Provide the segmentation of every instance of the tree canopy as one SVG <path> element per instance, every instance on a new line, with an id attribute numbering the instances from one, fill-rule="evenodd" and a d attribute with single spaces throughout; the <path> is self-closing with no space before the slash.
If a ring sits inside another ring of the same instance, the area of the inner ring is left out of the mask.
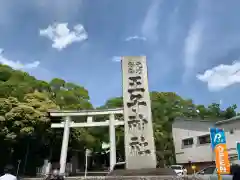
<path id="1" fill-rule="evenodd" d="M 49 82 L 39 80 L 25 72 L 16 70 L 4 65 L 0 65 L 0 141 L 1 145 L 0 152 L 1 159 L 0 164 L 0 168 L 10 160 L 16 164 L 18 160 L 26 161 L 26 152 L 29 151 L 28 164 L 23 169 L 30 169 L 40 165 L 44 158 L 58 159 L 61 146 L 62 134 L 62 130 L 51 129 L 50 124 L 51 120 L 48 115 L 48 109 L 71 109 L 75 110 L 88 109 L 93 109 L 87 89 L 79 85 L 56 78 L 53 79 Z M 152 119 L 154 128 L 154 135 L 158 162 L 161 167 L 175 162 L 173 141 L 171 132 L 173 120 L 177 117 L 183 117 L 190 118 L 194 121 L 201 119 L 208 119 L 212 120 L 223 119 L 227 119 L 237 115 L 236 111 L 237 107 L 235 104 L 222 111 L 219 104 L 213 103 L 208 106 L 195 104 L 191 99 L 185 99 L 173 92 L 151 92 Z M 109 140 L 107 128 L 82 128 L 78 129 L 71 129 L 71 134 L 69 148 L 69 155 L 75 149 L 84 150 L 84 148 L 89 148 L 95 151 L 102 151 L 101 143 Z M 124 135 L 123 128 L 116 128 L 117 148 L 119 156 L 124 157 Z M 123 106 L 123 101 L 121 96 L 107 100 L 105 104 L 99 108 L 115 108 Z"/>

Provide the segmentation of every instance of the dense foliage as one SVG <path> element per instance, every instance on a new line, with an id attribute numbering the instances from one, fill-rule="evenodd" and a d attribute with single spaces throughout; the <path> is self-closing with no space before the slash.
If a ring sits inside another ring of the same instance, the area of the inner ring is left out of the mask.
<path id="1" fill-rule="evenodd" d="M 43 163 L 43 159 L 51 157 L 52 160 L 58 160 L 61 147 L 62 130 L 55 130 L 50 128 L 50 121 L 47 110 L 52 109 L 92 109 L 88 92 L 84 87 L 56 78 L 49 82 L 41 81 L 29 75 L 28 73 L 14 70 L 8 66 L 0 65 L 0 142 L 1 146 L 0 151 L 0 170 L 5 164 L 10 161 L 15 164 L 21 159 L 22 172 L 26 169 L 34 169 Z M 236 115 L 236 105 L 231 106 L 222 111 L 219 104 L 214 103 L 206 107 L 202 105 L 196 105 L 190 100 L 184 99 L 172 92 L 152 92 L 151 95 L 153 120 L 155 140 L 158 161 L 160 166 L 174 163 L 174 151 L 171 133 L 171 124 L 176 117 L 186 117 L 191 118 L 196 121 L 199 119 L 209 119 L 213 120 L 230 118 Z M 108 141 L 108 128 L 98 128 L 86 129 L 82 128 L 80 129 L 72 129 L 69 147 L 69 153 L 70 157 L 73 149 L 84 150 L 84 148 L 89 148 L 95 151 L 101 151 L 101 144 Z M 120 126 L 116 131 L 118 155 L 124 158 L 124 145 L 123 130 Z M 122 107 L 123 102 L 121 97 L 117 97 L 108 100 L 102 108 L 109 108 Z"/>

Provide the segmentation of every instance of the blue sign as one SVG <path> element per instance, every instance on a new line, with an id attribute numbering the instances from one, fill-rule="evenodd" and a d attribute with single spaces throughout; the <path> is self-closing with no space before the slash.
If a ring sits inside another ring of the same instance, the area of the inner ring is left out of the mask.
<path id="1" fill-rule="evenodd" d="M 210 133 L 211 141 L 212 149 L 214 150 L 217 145 L 220 144 L 226 144 L 226 139 L 225 134 L 223 129 L 219 128 L 210 128 Z"/>
<path id="2" fill-rule="evenodd" d="M 240 160 L 240 142 L 237 142 L 237 150 L 238 156 L 238 160 Z"/>

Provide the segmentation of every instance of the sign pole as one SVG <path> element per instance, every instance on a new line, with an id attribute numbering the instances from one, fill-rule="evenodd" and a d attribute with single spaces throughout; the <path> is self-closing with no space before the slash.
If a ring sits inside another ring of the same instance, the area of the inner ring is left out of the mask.
<path id="1" fill-rule="evenodd" d="M 222 175 L 221 177 L 220 173 L 216 173 L 218 174 L 218 180 L 222 180 Z"/>

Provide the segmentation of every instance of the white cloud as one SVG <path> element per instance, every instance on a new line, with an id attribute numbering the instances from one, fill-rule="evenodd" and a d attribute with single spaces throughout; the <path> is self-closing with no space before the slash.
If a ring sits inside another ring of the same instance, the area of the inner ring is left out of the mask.
<path id="1" fill-rule="evenodd" d="M 44 36 L 48 38 L 53 42 L 52 47 L 57 49 L 60 50 L 64 49 L 65 48 L 71 44 L 75 42 L 81 42 L 87 39 L 88 37 L 87 33 L 84 28 L 83 25 L 79 24 L 78 24 L 74 26 L 72 31 L 70 31 L 68 27 L 68 23 L 56 23 L 52 25 L 47 26 L 49 27 L 48 28 L 40 30 L 40 36 Z"/>
<path id="2" fill-rule="evenodd" d="M 221 90 L 234 84 L 239 83 L 240 83 L 240 62 L 238 61 L 236 62 L 235 62 L 231 65 L 227 65 L 221 64 L 211 69 L 205 71 L 203 74 L 199 74 L 197 75 L 197 79 L 208 84 L 208 87 L 210 91 L 216 91 Z"/>
<path id="3" fill-rule="evenodd" d="M 3 56 L 3 49 L 0 49 L 0 63 L 6 65 L 7 65 L 15 69 L 31 69 L 36 68 L 38 67 L 40 63 L 39 61 L 35 61 L 32 63 L 30 63 L 24 64 L 18 61 L 16 61 L 10 60 Z"/>
<path id="4" fill-rule="evenodd" d="M 146 41 L 147 40 L 146 37 L 139 36 L 135 35 L 136 36 L 130 36 L 125 39 L 125 41 L 138 40 Z"/>
<path id="5" fill-rule="evenodd" d="M 113 62 L 121 62 L 121 57 L 119 56 L 114 56 L 112 59 Z"/>
<path id="6" fill-rule="evenodd" d="M 159 21 L 158 14 L 159 10 L 159 6 L 162 1 L 160 0 L 153 0 L 152 3 L 148 9 L 148 10 L 144 19 L 141 29 L 142 35 L 148 39 L 149 40 L 153 42 L 155 42 L 156 41 L 158 37 L 158 33 L 157 29 Z"/>
<path id="7" fill-rule="evenodd" d="M 197 56 L 201 45 L 201 41 L 203 29 L 203 25 L 201 22 L 197 21 L 195 21 L 195 22 L 191 27 L 188 33 L 188 35 L 185 40 L 184 53 L 184 61 L 185 71 L 185 75 L 189 73 L 195 67 L 196 59 Z"/>

